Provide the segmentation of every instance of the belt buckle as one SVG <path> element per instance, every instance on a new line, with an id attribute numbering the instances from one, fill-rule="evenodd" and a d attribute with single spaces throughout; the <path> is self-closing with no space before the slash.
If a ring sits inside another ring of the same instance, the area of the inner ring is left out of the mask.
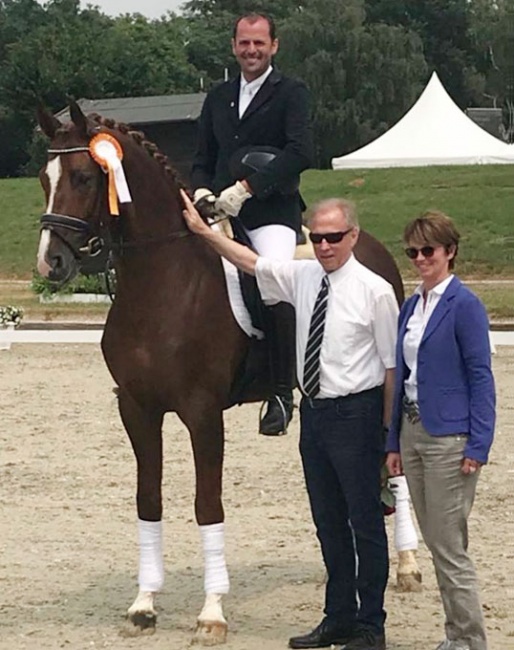
<path id="1" fill-rule="evenodd" d="M 418 403 L 405 399 L 404 398 L 403 403 L 404 412 L 408 420 L 412 424 L 417 424 L 420 420 L 420 415 Z"/>

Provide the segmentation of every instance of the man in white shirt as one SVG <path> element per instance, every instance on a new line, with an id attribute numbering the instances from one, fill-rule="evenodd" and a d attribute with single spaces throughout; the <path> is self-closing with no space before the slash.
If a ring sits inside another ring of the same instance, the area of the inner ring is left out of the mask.
<path id="1" fill-rule="evenodd" d="M 301 228 L 302 199 L 298 191 L 299 174 L 312 164 L 313 150 L 310 120 L 309 93 L 303 82 L 284 76 L 271 64 L 279 46 L 273 20 L 267 15 L 249 14 L 239 18 L 235 24 L 232 41 L 232 50 L 240 68 L 240 75 L 213 88 L 206 97 L 199 122 L 198 145 L 190 175 L 196 204 L 203 202 L 215 204 L 216 212 L 232 217 L 238 217 L 254 249 L 260 254 L 273 259 L 288 260 L 293 258 L 296 245 L 296 234 Z M 260 425 L 260 434 L 279 435 L 285 432 L 293 410 L 292 387 L 294 379 L 294 313 L 287 305 L 279 304 L 267 309 L 265 329 L 271 344 L 275 394 Z M 245 155 L 263 149 L 277 153 L 269 163 L 258 169 L 242 164 Z"/>
<path id="2" fill-rule="evenodd" d="M 300 448 L 308 494 L 328 576 L 323 620 L 311 633 L 289 639 L 290 648 L 315 648 L 345 643 L 344 650 L 385 650 L 383 599 L 388 575 L 388 551 L 380 495 L 380 470 L 384 453 L 383 427 L 389 424 L 393 391 L 398 307 L 391 285 L 357 261 L 352 252 L 360 233 L 353 203 L 339 199 L 329 199 L 314 206 L 310 234 L 317 260 L 278 261 L 262 257 L 213 231 L 201 219 L 184 193 L 186 208 L 184 216 L 191 230 L 205 238 L 214 249 L 244 271 L 255 275 L 264 300 L 289 302 L 296 308 L 296 337 L 297 373 L 302 393 Z"/>

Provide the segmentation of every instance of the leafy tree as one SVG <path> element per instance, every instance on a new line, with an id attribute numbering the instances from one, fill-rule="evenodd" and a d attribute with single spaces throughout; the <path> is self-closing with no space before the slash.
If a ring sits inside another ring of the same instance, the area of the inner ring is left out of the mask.
<path id="1" fill-rule="evenodd" d="M 509 0 L 497 0 L 493 3 L 489 0 L 471 0 L 470 4 L 471 22 L 470 32 L 476 44 L 476 50 L 481 64 L 481 68 L 487 77 L 484 92 L 484 98 L 495 107 L 502 107 L 504 116 L 505 137 L 510 142 L 514 142 L 514 5 Z"/>
<path id="2" fill-rule="evenodd" d="M 380 23 L 402 26 L 417 33 L 423 42 L 424 55 L 429 67 L 437 72 L 443 84 L 455 101 L 463 108 L 475 103 L 482 93 L 484 82 L 483 76 L 476 71 L 476 54 L 470 32 L 470 11 L 469 0 L 433 0 L 421 2 L 417 0 L 365 0 L 365 5 L 368 24 Z"/>
<path id="3" fill-rule="evenodd" d="M 343 3 L 338 0 L 308 0 L 304 9 L 281 26 L 281 47 L 278 56 L 282 69 L 304 79 L 312 92 L 315 139 L 318 151 L 318 166 L 329 166 L 331 157 L 348 152 L 374 139 L 400 118 L 413 102 L 426 80 L 426 67 L 419 38 L 404 28 L 385 25 L 366 25 L 363 3 L 359 0 Z"/>

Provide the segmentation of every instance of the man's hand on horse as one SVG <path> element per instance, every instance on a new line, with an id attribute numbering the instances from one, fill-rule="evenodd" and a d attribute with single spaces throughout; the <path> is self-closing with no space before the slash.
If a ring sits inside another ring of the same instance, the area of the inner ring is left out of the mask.
<path id="1" fill-rule="evenodd" d="M 234 185 L 228 187 L 221 192 L 215 203 L 216 212 L 227 216 L 234 217 L 238 215 L 245 201 L 253 195 L 248 190 L 248 184 L 244 181 L 237 181 Z"/>
<path id="2" fill-rule="evenodd" d="M 185 191 L 181 188 L 180 193 L 185 206 L 183 213 L 184 218 L 189 229 L 193 232 L 200 235 L 204 235 L 210 231 L 210 228 L 207 224 L 201 217 L 195 206 Z"/>

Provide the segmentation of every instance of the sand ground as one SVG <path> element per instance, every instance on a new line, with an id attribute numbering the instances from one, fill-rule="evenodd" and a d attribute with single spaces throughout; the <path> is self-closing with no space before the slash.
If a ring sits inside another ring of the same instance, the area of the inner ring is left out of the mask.
<path id="1" fill-rule="evenodd" d="M 187 434 L 175 416 L 167 416 L 165 424 L 165 547 L 166 585 L 158 600 L 159 617 L 156 635 L 127 639 L 119 635 L 125 612 L 136 595 L 137 554 L 135 498 L 135 463 L 120 421 L 110 379 L 97 345 L 20 345 L 0 354 L 0 503 L 0 574 L 1 650 L 37 650 L 107 648 L 115 650 L 179 650 L 189 646 L 196 619 L 203 602 L 202 559 L 198 531 L 194 520 L 192 459 Z M 227 557 L 231 579 L 231 590 L 223 606 L 229 623 L 227 650 L 282 650 L 289 636 L 309 630 L 321 619 L 323 568 L 311 521 L 299 462 L 297 414 L 287 437 L 269 440 L 256 434 L 258 406 L 234 407 L 226 416 L 227 434 L 224 491 Z M 500 347 L 494 361 L 499 400 L 499 421 L 490 463 L 483 471 L 470 527 L 471 549 L 479 574 L 491 650 L 514 649 L 514 354 L 514 347 Z M 432 649 L 442 638 L 442 614 L 430 559 L 422 542 L 418 553 L 425 589 L 419 594 L 399 594 L 394 587 L 395 557 L 391 567 L 391 584 L 387 594 L 389 650 Z"/>

